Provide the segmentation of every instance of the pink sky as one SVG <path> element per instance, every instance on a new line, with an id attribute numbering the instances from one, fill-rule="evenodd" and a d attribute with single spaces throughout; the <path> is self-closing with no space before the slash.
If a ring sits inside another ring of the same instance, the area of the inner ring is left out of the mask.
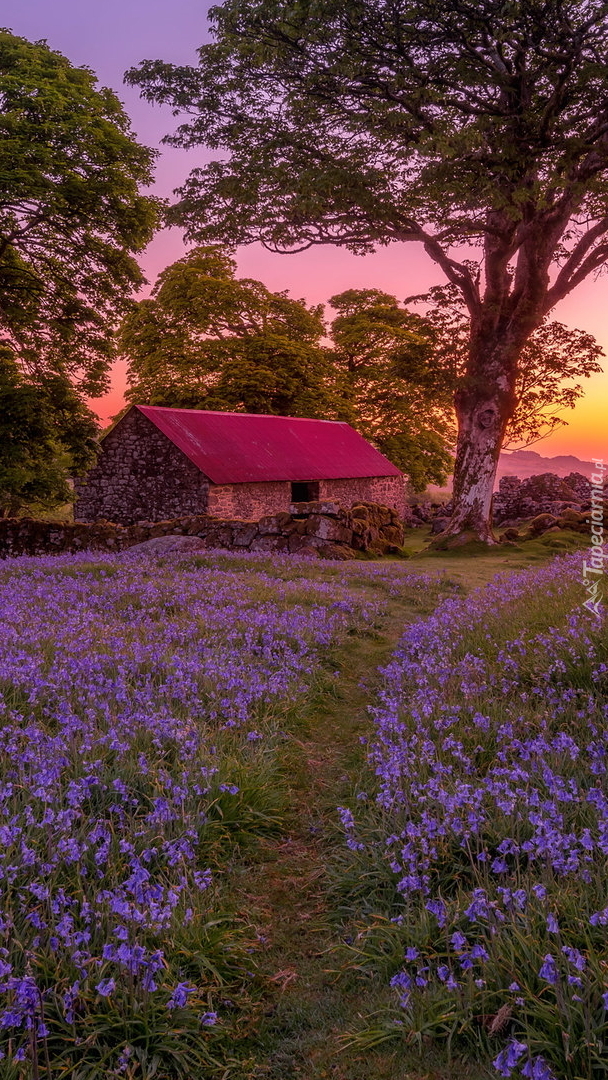
<path id="1" fill-rule="evenodd" d="M 154 147 L 174 123 L 169 110 L 153 107 L 140 100 L 137 91 L 122 85 L 123 71 L 145 58 L 157 58 L 176 63 L 195 63 L 197 46 L 205 39 L 207 2 L 196 0 L 106 0 L 102 3 L 74 0 L 2 0 L 2 23 L 31 40 L 46 39 L 50 46 L 63 52 L 74 64 L 91 66 L 103 84 L 113 87 L 124 102 L 139 140 Z M 286 289 L 311 303 L 326 302 L 329 296 L 350 287 L 378 287 L 403 298 L 441 281 L 440 272 L 422 251 L 414 245 L 394 245 L 370 256 L 357 257 L 338 248 L 326 247 L 291 256 L 275 256 L 256 246 L 240 249 L 237 256 L 239 275 L 259 278 L 272 290 Z M 608 410 L 608 370 L 586 382 L 586 396 L 567 416 L 570 425 L 534 447 L 544 455 L 572 453 L 582 458 L 608 457 L 606 414 Z M 554 311 L 553 317 L 593 333 L 608 352 L 608 278 L 588 281 Z M 163 148 L 157 167 L 156 192 L 167 197 L 202 158 L 202 151 L 185 151 Z M 142 259 L 148 279 L 153 282 L 158 271 L 185 252 L 179 231 L 163 232 L 155 237 Z M 125 365 L 116 364 L 112 394 L 91 404 L 104 421 L 121 407 Z"/>

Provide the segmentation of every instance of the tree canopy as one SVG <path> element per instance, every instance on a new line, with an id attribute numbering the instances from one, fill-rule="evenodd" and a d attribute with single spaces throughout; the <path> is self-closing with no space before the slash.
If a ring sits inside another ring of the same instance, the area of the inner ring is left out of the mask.
<path id="1" fill-rule="evenodd" d="M 65 57 L 42 42 L 33 43 L 0 30 L 0 335 L 26 373 L 51 371 L 77 381 L 90 394 L 104 389 L 113 351 L 112 331 L 144 277 L 134 256 L 145 247 L 158 221 L 157 202 L 139 191 L 151 181 L 152 152 L 136 143 L 123 108 L 113 91 L 97 87 L 94 74 L 86 68 L 74 68 Z"/>
<path id="2" fill-rule="evenodd" d="M 160 273 L 150 298 L 139 302 L 125 319 L 120 332 L 120 346 L 129 363 L 129 400 L 169 406 L 346 419 L 350 412 L 321 339 L 325 331 L 321 307 L 311 307 L 282 293 L 273 293 L 257 280 L 235 278 L 236 263 L 216 248 L 196 248 Z"/>
<path id="3" fill-rule="evenodd" d="M 192 171 L 171 214 L 195 242 L 240 243 L 259 241 L 274 250 L 295 251 L 318 243 L 338 243 L 360 253 L 394 241 L 419 242 L 463 298 L 470 320 L 467 366 L 454 397 L 459 429 L 454 486 L 455 510 L 449 531 L 476 535 L 491 542 L 490 505 L 498 455 L 517 402 L 516 386 L 521 350 L 554 305 L 608 260 L 608 168 L 607 97 L 608 4 L 603 0 L 406 0 L 252 0 L 228 0 L 211 11 L 213 42 L 201 47 L 196 69 L 147 60 L 127 76 L 149 98 L 191 115 L 169 140 L 182 147 L 203 144 L 218 152 L 215 160 Z M 471 245 L 480 249 L 477 269 L 469 265 Z"/>
<path id="4" fill-rule="evenodd" d="M 41 41 L 33 43 L 0 29 L 0 347 L 2 351 L 3 437 L 0 450 L 2 492 L 11 492 L 11 505 L 26 501 L 66 501 L 66 468 L 80 470 L 91 458 L 95 421 L 84 405 L 84 395 L 97 395 L 107 388 L 110 366 L 115 354 L 114 330 L 144 278 L 135 257 L 152 236 L 159 217 L 158 201 L 140 192 L 151 180 L 153 152 L 135 142 L 122 104 L 111 90 L 98 87 L 92 71 L 76 67 Z M 17 493 L 22 478 L 22 497 Z"/>

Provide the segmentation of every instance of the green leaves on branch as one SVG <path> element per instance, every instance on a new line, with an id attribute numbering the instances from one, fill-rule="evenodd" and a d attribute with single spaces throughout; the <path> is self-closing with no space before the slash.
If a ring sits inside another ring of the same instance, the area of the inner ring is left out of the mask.
<path id="1" fill-rule="evenodd" d="M 66 477 L 81 472 L 94 461 L 98 428 L 95 418 L 69 383 L 60 376 L 48 374 L 35 381 L 25 379 L 9 350 L 0 347 L 0 516 L 11 516 L 33 506 L 46 510 L 70 501 L 73 496 Z"/>
<path id="2" fill-rule="evenodd" d="M 151 180 L 153 152 L 136 143 L 120 101 L 109 89 L 99 88 L 91 70 L 73 67 L 66 58 L 42 42 L 34 43 L 0 30 L 0 513 L 14 513 L 33 503 L 49 508 L 70 498 L 67 474 L 78 472 L 92 460 L 97 426 L 83 399 L 107 389 L 111 361 L 115 355 L 114 330 L 144 279 L 135 258 L 152 236 L 159 217 L 159 202 L 139 193 Z"/>
<path id="3" fill-rule="evenodd" d="M 356 418 L 355 426 L 408 475 L 414 488 L 421 491 L 429 483 L 443 484 L 452 468 L 452 457 L 448 450 L 455 440 L 452 382 L 436 364 L 435 330 L 427 320 L 401 307 L 395 297 L 375 289 L 352 289 L 332 297 L 329 302 L 338 313 L 331 326 L 336 366 L 346 380 Z"/>
<path id="4" fill-rule="evenodd" d="M 473 282 L 459 264 L 449 266 L 450 248 L 490 237 L 504 245 L 509 258 L 525 248 L 537 225 L 559 225 L 549 244 L 571 239 L 554 215 L 569 211 L 583 222 L 607 214 L 608 173 L 602 108 L 608 84 L 604 59 L 608 45 L 608 5 L 602 0 L 559 0 L 555 2 L 486 0 L 445 5 L 429 0 L 397 4 L 389 0 L 253 0 L 227 0 L 210 11 L 212 41 L 199 49 L 199 65 L 188 67 L 147 60 L 126 74 L 148 100 L 169 105 L 190 116 L 167 141 L 186 148 L 201 145 L 218 152 L 215 160 L 192 171 L 172 212 L 173 220 L 185 226 L 191 241 L 235 244 L 259 241 L 282 251 L 331 241 L 362 253 L 394 240 L 432 241 L 427 251 L 455 281 Z"/>
<path id="5" fill-rule="evenodd" d="M 66 58 L 43 43 L 34 43 L 0 30 L 0 339 L 11 348 L 24 372 L 37 377 L 48 371 L 69 378 L 91 395 L 107 387 L 107 374 L 114 352 L 112 332 L 144 278 L 134 256 L 143 249 L 157 225 L 159 207 L 157 201 L 139 193 L 141 185 L 150 184 L 153 153 L 135 142 L 122 104 L 110 90 L 97 87 L 95 77 L 89 69 L 73 67 Z"/>

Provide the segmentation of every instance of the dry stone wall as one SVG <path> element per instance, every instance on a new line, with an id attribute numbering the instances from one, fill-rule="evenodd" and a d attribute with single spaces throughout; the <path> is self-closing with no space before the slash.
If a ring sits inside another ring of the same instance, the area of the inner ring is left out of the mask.
<path id="1" fill-rule="evenodd" d="M 187 516 L 174 520 L 133 524 L 127 527 L 112 523 L 54 523 L 23 519 L 0 519 L 0 557 L 83 552 L 119 552 L 160 536 L 197 536 L 205 547 L 254 552 L 259 551 L 295 553 L 316 558 L 353 559 L 358 551 L 379 554 L 397 554 L 404 542 L 403 527 L 396 509 L 378 504 L 359 504 L 347 510 L 332 502 L 319 502 L 292 504 L 289 511 L 263 516 L 259 521 L 223 520 L 204 515 Z"/>
<path id="2" fill-rule="evenodd" d="M 493 495 L 493 521 L 498 524 L 530 518 L 542 513 L 559 513 L 566 509 L 578 509 L 590 500 L 591 483 L 581 474 L 572 474 L 564 479 L 552 473 L 544 473 L 521 480 L 514 475 L 501 478 L 498 492 Z"/>

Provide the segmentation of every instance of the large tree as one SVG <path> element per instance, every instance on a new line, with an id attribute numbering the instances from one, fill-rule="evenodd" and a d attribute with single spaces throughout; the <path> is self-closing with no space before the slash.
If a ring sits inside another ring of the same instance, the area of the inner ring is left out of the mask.
<path id="1" fill-rule="evenodd" d="M 235 262 L 216 248 L 197 248 L 162 271 L 149 298 L 139 302 L 123 321 L 119 337 L 121 351 L 128 361 L 129 400 L 157 405 L 344 419 L 350 418 L 349 406 L 331 363 L 327 349 L 320 343 L 325 331 L 321 307 L 310 307 L 284 293 L 273 293 L 257 280 L 235 278 Z"/>
<path id="2" fill-rule="evenodd" d="M 139 192 L 151 180 L 152 152 L 135 142 L 123 107 L 112 91 L 98 87 L 92 71 L 76 67 L 42 42 L 32 43 L 5 30 L 0 31 L 0 391 L 3 412 L 0 445 L 0 512 L 16 511 L 32 503 L 49 507 L 70 498 L 67 475 L 81 471 L 94 459 L 96 420 L 85 404 L 85 397 L 106 390 L 115 347 L 114 330 L 144 279 L 135 257 L 151 237 L 158 218 L 158 201 Z"/>
<path id="3" fill-rule="evenodd" d="M 152 152 L 136 143 L 121 103 L 112 91 L 99 87 L 91 70 L 73 67 L 65 57 L 42 42 L 34 43 L 0 30 L 0 342 L 11 349 L 23 372 L 37 377 L 46 372 L 67 377 L 92 395 L 106 388 L 108 370 L 114 354 L 112 331 L 134 292 L 144 283 L 143 275 L 134 256 L 147 244 L 157 224 L 157 201 L 139 192 L 151 179 Z"/>
<path id="4" fill-rule="evenodd" d="M 192 114 L 170 140 L 181 146 L 205 145 L 220 152 L 217 159 L 191 173 L 172 216 L 195 241 L 236 244 L 259 241 L 276 251 L 294 251 L 317 244 L 341 244 L 360 254 L 392 241 L 420 243 L 464 299 L 470 320 L 467 366 L 454 398 L 459 428 L 450 532 L 493 540 L 490 522 L 491 496 L 499 452 L 516 404 L 516 385 L 522 349 L 550 310 L 608 259 L 608 2 L 599 0 L 343 0 L 228 0 L 211 11 L 214 40 L 201 48 L 196 69 L 147 60 L 127 76 L 150 99 Z M 473 272 L 468 263 L 472 248 L 479 247 L 479 270 Z"/>

